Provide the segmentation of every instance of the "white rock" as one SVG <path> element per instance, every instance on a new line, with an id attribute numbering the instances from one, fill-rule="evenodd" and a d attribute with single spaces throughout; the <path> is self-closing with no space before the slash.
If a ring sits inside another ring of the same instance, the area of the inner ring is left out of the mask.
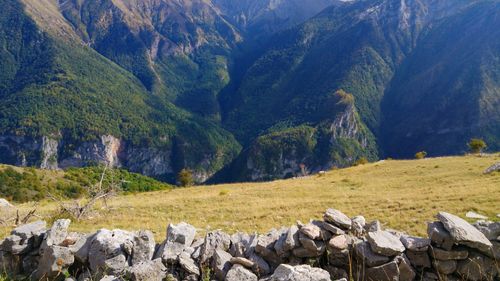
<path id="1" fill-rule="evenodd" d="M 488 219 L 488 217 L 477 213 L 472 211 L 470 211 L 466 213 L 466 217 L 469 218 L 475 219 L 484 220 Z"/>

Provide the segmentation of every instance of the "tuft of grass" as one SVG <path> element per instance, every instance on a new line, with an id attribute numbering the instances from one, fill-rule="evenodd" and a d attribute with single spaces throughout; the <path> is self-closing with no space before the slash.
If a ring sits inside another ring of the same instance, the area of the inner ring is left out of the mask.
<path id="1" fill-rule="evenodd" d="M 229 191 L 227 190 L 222 190 L 219 192 L 219 196 L 224 196 L 229 195 Z"/>
<path id="2" fill-rule="evenodd" d="M 350 216 L 364 215 L 367 221 L 378 219 L 387 227 L 404 231 L 416 235 L 425 235 L 426 222 L 434 220 L 435 214 L 439 211 L 446 211 L 463 217 L 468 210 L 474 210 L 488 216 L 490 220 L 498 220 L 500 196 L 500 173 L 489 175 L 483 175 L 483 171 L 494 163 L 500 161 L 500 154 L 483 157 L 471 156 L 455 157 L 429 158 L 425 161 L 409 160 L 381 161 L 360 166 L 326 172 L 322 177 L 311 177 L 260 183 L 243 183 L 195 187 L 118 196 L 108 203 L 110 209 L 87 221 L 73 222 L 71 231 L 95 231 L 101 228 L 118 228 L 131 230 L 148 229 L 153 231 L 158 240 L 164 239 L 165 227 L 168 223 L 188 222 L 201 229 L 221 229 L 230 233 L 239 231 L 264 233 L 270 229 L 294 224 L 297 220 L 308 221 L 312 218 L 321 218 L 324 211 L 328 208 L 335 208 L 341 210 Z M 52 202 L 44 201 L 39 204 L 38 214 L 48 219 L 57 212 L 58 206 Z M 22 214 L 31 208 L 33 204 L 20 204 L 19 208 Z M 5 236 L 11 229 L 3 227 L 0 231 L 0 236 Z M 222 196 L 226 191 L 230 193 L 230 197 Z M 440 168 L 434 169 L 437 164 Z"/>

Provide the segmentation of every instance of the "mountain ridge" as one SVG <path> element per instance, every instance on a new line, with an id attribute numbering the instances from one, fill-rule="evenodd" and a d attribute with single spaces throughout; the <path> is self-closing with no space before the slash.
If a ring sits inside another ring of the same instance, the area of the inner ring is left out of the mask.
<path id="1" fill-rule="evenodd" d="M 0 6 L 9 7 L 0 14 L 0 57 L 7 63 L 1 64 L 0 89 L 0 162 L 58 168 L 106 163 L 172 182 L 182 168 L 192 169 L 198 182 L 272 179 L 300 175 L 304 166 L 311 172 L 348 165 L 361 158 L 410 157 L 417 151 L 426 150 L 431 156 L 461 153 L 466 149 L 465 144 L 472 137 L 483 137 L 494 151 L 500 149 L 500 88 L 498 32 L 492 26 L 497 26 L 500 7 L 498 0 L 459 1 L 407 0 L 348 1 L 319 0 L 303 9 L 305 4 L 296 0 L 231 2 L 227 0 L 182 0 L 175 2 L 160 0 L 105 0 L 63 1 L 1 0 Z M 357 128 L 355 134 L 331 138 L 339 131 Z M 350 105 L 339 106 L 339 92 Z"/>

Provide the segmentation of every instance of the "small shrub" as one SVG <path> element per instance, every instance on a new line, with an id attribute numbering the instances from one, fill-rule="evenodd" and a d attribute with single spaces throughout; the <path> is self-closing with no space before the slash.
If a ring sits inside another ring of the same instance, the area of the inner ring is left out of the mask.
<path id="1" fill-rule="evenodd" d="M 363 158 L 359 158 L 355 163 L 354 161 L 354 166 L 364 165 L 369 163 L 368 159 L 365 157 L 361 157 Z"/>
<path id="2" fill-rule="evenodd" d="M 418 159 L 422 159 L 426 158 L 427 154 L 427 152 L 423 151 L 419 152 L 418 151 L 415 155 L 415 158 Z"/>
<path id="3" fill-rule="evenodd" d="M 474 138 L 469 141 L 468 145 L 470 152 L 474 154 L 478 154 L 482 152 L 487 146 L 487 145 L 485 141 L 481 139 Z"/>
<path id="4" fill-rule="evenodd" d="M 183 169 L 179 172 L 177 180 L 179 185 L 183 187 L 185 187 L 192 186 L 194 183 L 193 174 L 191 170 L 187 169 Z"/>
<path id="5" fill-rule="evenodd" d="M 222 190 L 219 192 L 219 196 L 224 196 L 229 194 L 229 191 L 227 190 Z"/>

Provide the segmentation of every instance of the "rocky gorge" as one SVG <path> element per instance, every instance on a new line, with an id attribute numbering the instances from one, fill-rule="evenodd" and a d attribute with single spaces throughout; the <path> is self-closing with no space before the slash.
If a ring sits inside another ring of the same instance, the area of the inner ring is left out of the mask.
<path id="1" fill-rule="evenodd" d="M 382 228 L 379 221 L 367 222 L 362 215 L 350 218 L 338 210 L 328 208 L 322 219 L 273 230 L 265 234 L 237 233 L 230 235 L 219 230 L 199 235 L 195 227 L 184 222 L 168 225 L 166 239 L 160 243 L 156 243 L 152 232 L 144 230 L 134 232 L 102 229 L 90 234 L 69 232 L 70 219 L 57 219 L 49 229 L 45 221 L 38 221 L 16 227 L 0 244 L 0 265 L 10 276 L 24 276 L 34 280 L 171 280 L 271 281 L 384 280 L 500 280 L 500 222 L 478 221 L 472 225 L 460 217 L 444 212 L 438 212 L 436 221 L 428 223 L 427 229 L 428 237 L 416 237 L 394 230 Z"/>

